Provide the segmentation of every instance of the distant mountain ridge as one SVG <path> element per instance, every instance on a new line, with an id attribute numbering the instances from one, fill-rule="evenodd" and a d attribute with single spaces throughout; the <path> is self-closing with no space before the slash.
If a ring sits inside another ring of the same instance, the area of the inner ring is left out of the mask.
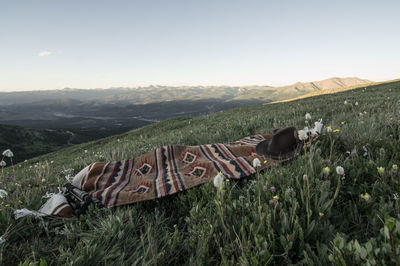
<path id="1" fill-rule="evenodd" d="M 320 81 L 313 82 L 307 83 L 303 83 L 305 87 L 309 86 L 313 86 L 314 88 L 315 84 L 320 90 L 340 88 L 364 84 L 372 83 L 372 81 L 365 79 L 361 79 L 356 77 L 342 78 L 336 77 Z"/>
<path id="2" fill-rule="evenodd" d="M 92 89 L 77 89 L 67 88 L 60 90 L 36 91 L 10 92 L 0 92 L 0 105 L 5 106 L 15 104 L 21 104 L 37 102 L 45 100 L 61 100 L 65 103 L 75 100 L 78 101 L 103 103 L 113 104 L 117 103 L 132 104 L 141 104 L 166 101 L 191 100 L 218 99 L 224 101 L 256 99 L 270 102 L 271 101 L 282 100 L 295 97 L 318 90 L 341 88 L 355 85 L 372 83 L 372 81 L 355 77 L 351 77 L 343 78 L 335 77 L 329 79 L 311 82 L 298 82 L 291 85 L 278 87 L 266 86 L 179 86 L 163 86 L 155 85 L 146 87 L 128 88 Z"/>
<path id="3" fill-rule="evenodd" d="M 350 77 L 344 78 L 335 77 L 331 78 L 319 81 L 307 82 L 298 82 L 288 86 L 279 87 L 282 88 L 292 88 L 298 90 L 320 90 L 336 88 L 340 88 L 357 85 L 361 84 L 365 84 L 372 83 L 372 81 L 366 79 L 362 79 L 355 77 Z"/>
<path id="4" fill-rule="evenodd" d="M 348 77 L 344 78 L 334 77 L 325 80 L 309 82 L 301 83 L 303 82 L 298 82 L 291 85 L 279 87 L 274 88 L 272 87 L 268 89 L 268 94 L 264 94 L 264 91 L 248 95 L 239 96 L 235 98 L 235 100 L 254 99 L 256 98 L 260 100 L 270 100 L 274 101 L 285 100 L 292 98 L 298 97 L 309 93 L 322 90 L 344 88 L 364 84 L 369 84 L 374 82 L 369 80 L 355 77 Z"/>

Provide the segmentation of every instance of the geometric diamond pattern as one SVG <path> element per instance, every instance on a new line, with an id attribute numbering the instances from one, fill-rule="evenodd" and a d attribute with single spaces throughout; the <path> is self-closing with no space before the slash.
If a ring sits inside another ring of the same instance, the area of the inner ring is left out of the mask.
<path id="1" fill-rule="evenodd" d="M 142 183 L 136 188 L 137 189 L 133 188 L 128 190 L 130 192 L 136 194 L 143 194 L 148 193 L 152 186 L 150 183 L 144 183 L 146 182 Z"/>
<path id="2" fill-rule="evenodd" d="M 190 152 L 186 152 L 183 159 L 184 162 L 191 163 L 195 161 L 197 156 L 194 154 Z"/>
<path id="3" fill-rule="evenodd" d="M 202 178 L 205 174 L 207 171 L 207 169 L 203 167 L 197 166 L 188 174 L 198 178 Z"/>
<path id="4" fill-rule="evenodd" d="M 150 164 L 145 163 L 137 170 L 143 175 L 147 175 L 145 174 L 149 173 L 152 168 L 152 166 L 148 165 Z"/>
<path id="5" fill-rule="evenodd" d="M 148 187 L 141 185 L 136 191 L 136 193 L 141 194 L 143 194 L 147 192 L 149 188 L 150 187 Z"/>

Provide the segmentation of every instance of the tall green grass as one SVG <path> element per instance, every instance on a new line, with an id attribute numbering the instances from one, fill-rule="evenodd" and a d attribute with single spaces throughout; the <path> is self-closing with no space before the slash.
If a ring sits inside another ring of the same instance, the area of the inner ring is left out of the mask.
<path id="1" fill-rule="evenodd" d="M 325 264 L 400 265 L 400 171 L 396 167 L 400 162 L 400 82 L 393 82 L 330 95 L 324 95 L 285 103 L 261 105 L 230 110 L 196 118 L 182 117 L 147 126 L 125 134 L 75 146 L 21 163 L 11 168 L 2 169 L 0 188 L 8 191 L 8 196 L 0 200 L 0 234 L 4 241 L 0 245 L 0 265 L 64 265 L 124 265 L 147 264 L 151 265 L 184 264 L 198 265 L 221 264 L 268 265 L 295 264 L 318 265 Z M 212 183 L 166 198 L 113 209 L 91 209 L 87 215 L 71 219 L 25 217 L 15 221 L 13 211 L 20 208 L 38 209 L 44 201 L 42 197 L 46 192 L 57 192 L 57 187 L 66 182 L 65 176 L 74 174 L 91 162 L 132 158 L 164 144 L 178 144 L 191 145 L 233 141 L 249 135 L 270 132 L 274 129 L 293 125 L 300 129 L 307 125 L 303 116 L 308 112 L 315 119 L 322 118 L 325 125 L 330 126 L 334 132 L 326 132 L 299 156 L 279 167 L 269 169 L 243 180 L 224 182 L 222 190 L 217 190 Z M 341 176 L 336 173 L 336 166 L 343 166 L 346 175 Z"/>

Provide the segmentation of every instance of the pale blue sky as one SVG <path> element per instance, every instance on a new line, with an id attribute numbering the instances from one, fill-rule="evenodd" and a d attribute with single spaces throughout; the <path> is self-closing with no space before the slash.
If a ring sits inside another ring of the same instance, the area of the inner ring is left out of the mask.
<path id="1" fill-rule="evenodd" d="M 284 1 L 187 0 L 175 1 L 164 0 L 122 1 L 88 1 L 0 0 L 0 91 L 75 88 L 97 88 L 146 86 L 151 84 L 168 85 L 284 85 L 300 81 L 312 81 L 337 76 L 341 77 L 356 76 L 373 80 L 384 80 L 400 78 L 400 1 Z"/>

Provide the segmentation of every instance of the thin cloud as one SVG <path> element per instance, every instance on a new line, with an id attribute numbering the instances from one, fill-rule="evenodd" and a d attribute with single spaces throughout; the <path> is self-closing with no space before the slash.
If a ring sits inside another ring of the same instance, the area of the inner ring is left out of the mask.
<path id="1" fill-rule="evenodd" d="M 49 56 L 54 53 L 51 51 L 49 51 L 45 50 L 47 51 L 43 51 L 39 53 L 38 52 L 38 56 L 42 57 L 47 56 Z"/>

